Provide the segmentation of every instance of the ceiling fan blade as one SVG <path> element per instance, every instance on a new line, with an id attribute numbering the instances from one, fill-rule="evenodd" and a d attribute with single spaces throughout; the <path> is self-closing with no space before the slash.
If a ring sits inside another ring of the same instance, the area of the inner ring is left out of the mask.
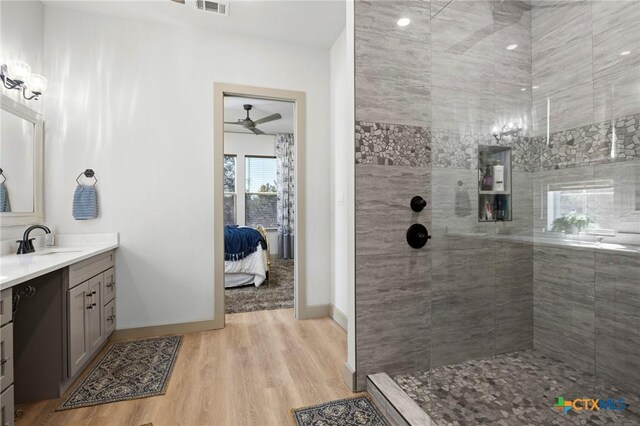
<path id="1" fill-rule="evenodd" d="M 252 127 L 248 129 L 248 130 L 252 131 L 254 134 L 259 135 L 265 134 L 264 132 L 259 129 L 255 127 Z"/>
<path id="2" fill-rule="evenodd" d="M 253 122 L 256 125 L 273 121 L 281 119 L 282 117 L 280 113 L 276 113 L 259 119 Z"/>
<path id="3" fill-rule="evenodd" d="M 224 124 L 228 124 L 241 125 L 244 123 L 240 122 L 224 122 Z"/>

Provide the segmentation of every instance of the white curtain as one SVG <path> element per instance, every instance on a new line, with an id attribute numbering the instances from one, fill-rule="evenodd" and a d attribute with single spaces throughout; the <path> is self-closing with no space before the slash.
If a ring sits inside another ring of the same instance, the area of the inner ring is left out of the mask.
<path id="1" fill-rule="evenodd" d="M 293 134 L 277 134 L 276 139 L 277 181 L 277 204 L 278 226 L 278 257 L 288 259 L 293 259 L 294 255 L 294 240 L 295 230 L 294 226 L 295 208 L 295 193 L 294 142 L 294 138 Z"/>

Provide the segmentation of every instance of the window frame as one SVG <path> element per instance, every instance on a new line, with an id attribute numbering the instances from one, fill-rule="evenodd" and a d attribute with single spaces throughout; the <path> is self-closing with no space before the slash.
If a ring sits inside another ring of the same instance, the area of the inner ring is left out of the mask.
<path id="1" fill-rule="evenodd" d="M 223 207 L 224 205 L 224 198 L 229 195 L 233 196 L 234 205 L 233 212 L 233 216 L 235 225 L 239 225 L 238 220 L 238 158 L 239 158 L 237 154 L 223 154 L 223 165 L 224 163 L 225 157 L 232 157 L 235 159 L 234 164 L 234 192 L 228 192 L 224 186 L 224 181 L 223 184 Z M 227 224 L 223 216 L 223 223 L 224 221 L 226 226 Z M 224 213 L 224 207 L 223 208 Z"/>
<path id="2" fill-rule="evenodd" d="M 246 200 L 247 196 L 254 195 L 273 196 L 277 197 L 277 156 L 261 155 L 244 155 L 245 166 L 245 170 L 244 195 L 245 196 L 244 221 L 245 225 L 249 226 L 247 220 L 248 211 L 247 204 Z M 251 192 L 247 190 L 247 185 L 248 169 L 247 164 L 250 158 L 272 159 L 276 161 L 276 181 L 274 185 L 276 188 L 276 192 Z M 266 230 L 278 230 L 277 219 L 275 226 L 267 226 L 264 224 L 262 224 Z M 277 217 L 277 206 L 276 208 L 276 219 Z M 236 192 L 237 190 L 237 181 L 236 183 Z"/>

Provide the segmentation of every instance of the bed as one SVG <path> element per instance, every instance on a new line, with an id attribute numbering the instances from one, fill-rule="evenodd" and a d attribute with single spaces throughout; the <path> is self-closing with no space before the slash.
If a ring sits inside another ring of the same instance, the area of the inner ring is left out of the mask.
<path id="1" fill-rule="evenodd" d="M 271 262 L 270 260 L 268 236 L 265 228 L 261 226 L 255 227 L 257 228 L 236 226 L 231 227 L 225 226 L 225 288 L 232 288 L 250 285 L 254 285 L 258 287 L 263 284 L 268 285 L 268 281 Z M 251 246 L 252 250 L 247 250 L 247 245 Z"/>

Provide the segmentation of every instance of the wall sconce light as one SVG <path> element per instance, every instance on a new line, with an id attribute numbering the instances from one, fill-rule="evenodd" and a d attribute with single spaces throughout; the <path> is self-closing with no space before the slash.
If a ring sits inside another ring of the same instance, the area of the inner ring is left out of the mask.
<path id="1" fill-rule="evenodd" d="M 497 124 L 492 127 L 492 136 L 497 140 L 495 141 L 500 141 L 503 137 L 508 136 L 517 136 L 521 132 L 522 128 L 514 123 L 509 123 L 504 125 L 500 128 Z"/>
<path id="2" fill-rule="evenodd" d="M 11 61 L 7 63 L 3 63 L 0 67 L 0 77 L 3 83 L 4 87 L 10 90 L 21 90 L 23 97 L 27 100 L 38 100 L 39 96 L 46 90 L 47 84 L 47 79 L 41 75 L 31 73 L 31 67 L 24 62 L 18 61 Z"/>

